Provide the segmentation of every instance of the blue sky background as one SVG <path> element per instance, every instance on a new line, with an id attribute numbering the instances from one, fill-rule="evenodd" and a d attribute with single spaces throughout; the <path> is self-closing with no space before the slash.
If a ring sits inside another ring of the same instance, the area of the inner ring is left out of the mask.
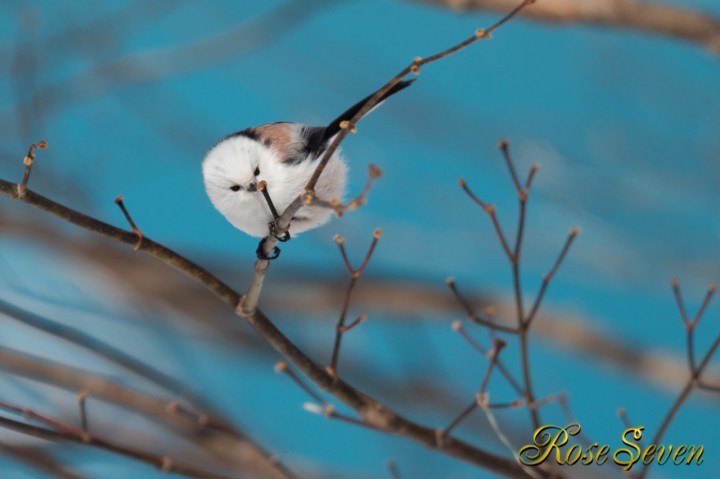
<path id="1" fill-rule="evenodd" d="M 680 278 L 692 312 L 710 282 L 718 282 L 720 116 L 719 59 L 695 44 L 638 33 L 585 26 L 546 25 L 515 20 L 486 41 L 423 69 L 415 84 L 364 121 L 342 147 L 351 167 L 350 192 L 360 191 L 370 162 L 384 170 L 365 207 L 288 243 L 267 284 L 286 275 L 345 280 L 331 237 L 343 234 L 354 257 L 360 258 L 376 226 L 385 232 L 367 273 L 371 278 L 418 284 L 443 292 L 445 277 L 454 276 L 463 289 L 511 299 L 511 274 L 487 218 L 458 188 L 457 179 L 463 176 L 478 195 L 496 204 L 503 226 L 512 234 L 517 202 L 496 143 L 507 137 L 520 172 L 541 162 L 529 208 L 523 279 L 531 298 L 572 226 L 583 230 L 545 299 L 546 313 L 579 318 L 634 349 L 682 359 L 685 353 L 683 333 L 669 285 L 672 277 Z M 203 190 L 199 165 L 206 150 L 225 133 L 278 119 L 321 125 L 385 82 L 417 55 L 429 56 L 491 23 L 498 15 L 461 14 L 408 1 L 215 2 L 161 1 L 141 8 L 141 2 L 5 1 L 0 6 L 0 57 L 6 75 L 0 76 L 0 177 L 14 181 L 22 176 L 21 159 L 29 143 L 44 138 L 51 146 L 40 154 L 30 187 L 118 225 L 125 224 L 112 199 L 122 193 L 136 221 L 147 235 L 201 262 L 223 266 L 225 275 L 251 271 L 256 241 L 233 229 L 212 207 Z M 383 462 L 393 457 L 406 478 L 489 478 L 493 475 L 406 442 L 303 413 L 304 393 L 270 370 L 277 357 L 221 349 L 209 340 L 151 325 L 114 288 L 112 274 L 78 268 L 45 242 L 9 232 L 0 238 L 1 298 L 90 332 L 189 382 L 302 475 L 319 470 L 343 477 L 388 478 Z M 398 382 L 421 377 L 437 387 L 471 398 L 484 372 L 484 361 L 449 330 L 462 311 L 440 317 L 431 311 L 400 318 L 379 312 L 345 341 L 343 356 Z M 582 426 L 595 440 L 617 444 L 621 428 L 615 409 L 625 405 L 632 419 L 652 433 L 677 393 L 542 338 L 532 338 L 534 380 L 539 396 L 567 390 Z M 686 404 L 668 435 L 668 442 L 706 444 L 705 464 L 698 469 L 656 468 L 651 476 L 709 478 L 720 472 L 717 396 L 696 395 Z M 330 352 L 334 315 L 297 314 L 265 304 L 283 330 L 322 363 Z M 90 356 L 13 323 L 2 323 L 3 345 L 86 366 Z M 57 453 L 93 477 L 158 477 L 159 473 L 108 454 L 74 449 Z M 453 418 L 370 389 L 372 394 L 424 424 L 442 426 Z M 460 436 L 502 454 L 507 453 L 489 436 L 478 433 L 484 422 L 477 419 L 458 430 Z M 699 352 L 718 334 L 719 307 L 711 307 L 699 329 Z M 1 214 L 40 219 L 73 236 L 76 230 L 3 200 Z M 33 397 L 10 376 L 1 377 L 3 399 L 31 403 Z M 36 473 L 0 455 L 2 478 L 36 477 Z M 675 2 L 720 15 L 717 1 Z M 516 429 L 529 428 L 525 412 L 503 416 Z M 67 401 L 50 393 L 52 407 L 67 413 Z M 510 366 L 517 366 L 517 350 L 512 345 L 505 356 Z M 372 377 L 356 376 L 347 380 L 372 388 Z M 549 406 L 545 420 L 563 421 L 559 411 Z M 497 398 L 512 393 L 496 380 Z M 98 371 L 112 374 L 112 369 L 97 363 Z M 45 394 L 34 407 L 49 406 Z"/>

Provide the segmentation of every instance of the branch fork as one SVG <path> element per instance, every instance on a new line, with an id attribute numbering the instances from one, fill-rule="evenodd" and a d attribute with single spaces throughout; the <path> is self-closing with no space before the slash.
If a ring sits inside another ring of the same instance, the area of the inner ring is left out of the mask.
<path id="1" fill-rule="evenodd" d="M 36 150 L 40 149 L 44 149 L 48 147 L 48 143 L 44 140 L 38 142 L 30 145 L 23 161 L 25 168 L 23 179 L 21 181 L 17 186 L 17 193 L 19 198 L 24 198 L 27 192 L 27 186 L 36 154 Z"/>

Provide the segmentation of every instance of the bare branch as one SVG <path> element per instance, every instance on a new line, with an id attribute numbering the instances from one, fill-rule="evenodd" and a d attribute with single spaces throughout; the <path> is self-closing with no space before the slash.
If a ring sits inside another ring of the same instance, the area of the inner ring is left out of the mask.
<path id="1" fill-rule="evenodd" d="M 27 188 L 27 184 L 29 180 L 32 169 L 33 164 L 36 156 L 35 149 L 44 149 L 48 147 L 47 141 L 42 140 L 37 143 L 29 145 L 28 151 L 23 161 L 25 168 L 23 179 L 21 181 L 17 186 L 17 192 L 20 197 L 24 196 L 26 192 Z"/>
<path id="2" fill-rule="evenodd" d="M 114 201 L 118 206 L 121 210 L 132 230 L 137 237 L 137 241 L 133 249 L 137 251 L 139 250 L 144 236 L 140 229 L 136 225 L 134 221 L 126 208 L 124 204 L 124 197 L 120 194 Z"/>
<path id="3" fill-rule="evenodd" d="M 549 273 L 543 277 L 541 286 L 534 303 L 530 312 L 525 320 L 525 324 L 529 325 L 536 315 L 544 296 L 546 290 L 549 284 L 552 280 L 561 264 L 574 240 L 580 233 L 580 228 L 572 228 L 568 234 L 566 241 L 560 253 L 556 259 Z"/>
<path id="4" fill-rule="evenodd" d="M 690 394 L 697 388 L 713 390 L 703 386 L 702 376 L 714 354 L 720 346 L 720 335 L 718 335 L 706 352 L 699 365 L 695 367 L 694 351 L 688 351 L 690 366 L 690 374 L 684 387 L 664 417 L 650 444 L 659 444 L 673 420 L 686 401 Z M 693 320 L 689 322 L 684 302 L 682 298 L 679 281 L 676 279 L 672 279 L 672 288 L 678 304 L 678 308 L 685 328 L 688 340 L 688 348 L 694 347 L 693 339 L 696 325 L 700 320 L 708 305 L 716 288 L 713 284 L 709 286 L 704 300 Z M 650 462 L 643 467 L 638 475 L 638 479 L 645 479 L 653 462 Z"/>
<path id="5" fill-rule="evenodd" d="M 472 347 L 485 356 L 489 354 L 488 350 L 479 343 L 465 330 L 460 321 L 455 321 L 452 325 L 452 329 L 458 332 Z M 503 375 L 519 396 L 523 396 L 523 390 L 519 383 L 512 374 L 499 357 L 497 359 L 497 368 Z M 493 337 L 492 339 L 494 344 L 497 339 Z"/>
<path id="6" fill-rule="evenodd" d="M 496 215 L 496 210 L 495 205 L 484 202 L 473 193 L 469 188 L 465 180 L 461 178 L 458 183 L 468 196 L 486 212 L 490 218 L 501 245 L 507 257 L 513 262 L 513 254 L 511 251 L 508 243 Z"/>
<path id="7" fill-rule="evenodd" d="M 462 305 L 466 312 L 469 320 L 487 327 L 491 330 L 498 330 L 514 334 L 518 334 L 518 329 L 513 327 L 497 323 L 478 315 L 469 303 L 460 293 L 453 278 L 447 278 L 446 283 L 452 292 L 457 301 Z"/>
<path id="8" fill-rule="evenodd" d="M 389 433 L 397 433 L 433 448 L 438 448 L 435 430 L 410 421 L 392 411 L 371 397 L 358 391 L 343 381 L 331 376 L 314 362 L 278 330 L 275 326 L 259 309 L 252 314 L 241 315 L 270 346 L 289 359 L 316 384 L 355 410 L 370 423 Z M 54 202 L 30 190 L 23 199 L 18 196 L 16 184 L 0 179 L 0 194 L 14 200 L 18 200 L 52 214 L 70 223 L 133 247 L 137 241 L 134 233 L 110 225 Z M 182 272 L 204 286 L 225 302 L 234 307 L 240 302 L 241 296 L 218 278 L 203 268 L 164 246 L 145 237 L 139 250 L 151 255 Z M 446 437 L 443 446 L 443 452 L 491 471 L 511 477 L 524 478 L 525 474 L 520 466 L 514 462 L 479 449 L 452 437 Z M 75 391 L 83 387 L 75 386 Z"/>
<path id="9" fill-rule="evenodd" d="M 488 402 L 487 400 L 488 396 L 486 391 L 491 375 L 497 364 L 499 355 L 501 351 L 506 345 L 502 340 L 495 340 L 493 347 L 487 354 L 489 362 L 479 389 L 472 403 L 461 412 L 439 435 L 443 441 L 446 436 L 457 426 L 462 422 L 478 407 L 484 407 Z"/>
<path id="10" fill-rule="evenodd" d="M 680 6 L 666 5 L 639 0 L 542 0 L 533 7 L 522 12 L 522 16 L 529 19 L 546 22 L 563 24 L 580 23 L 610 27 L 617 27 L 668 36 L 697 43 L 715 52 L 720 52 L 720 19 L 696 10 Z M 450 7 L 457 10 L 506 11 L 516 3 L 512 0 L 418 0 L 423 2 Z"/>
<path id="11" fill-rule="evenodd" d="M 336 335 L 330 362 L 326 369 L 332 376 L 337 376 L 337 366 L 343 334 L 348 331 L 365 320 L 366 316 L 362 314 L 354 321 L 349 325 L 345 325 L 347 315 L 352 294 L 357 282 L 362 275 L 370 260 L 382 233 L 382 229 L 376 229 L 373 234 L 373 239 L 370 245 L 362 263 L 357 269 L 353 268 L 349 260 L 345 249 L 343 237 L 336 235 L 334 239 L 338 246 L 350 279 L 345 292 L 343 303 L 339 318 L 336 327 Z"/>
<path id="12" fill-rule="evenodd" d="M 267 189 L 267 182 L 264 180 L 257 185 L 257 190 L 261 192 L 270 210 L 274 220 L 278 219 L 279 215 L 271 198 Z"/>
<path id="13" fill-rule="evenodd" d="M 382 176 L 382 171 L 377 166 L 370 164 L 368 178 L 360 193 L 354 198 L 343 204 L 339 199 L 323 200 L 318 198 L 313 195 L 306 195 L 306 205 L 313 205 L 333 209 L 335 213 L 338 217 L 342 216 L 346 211 L 354 210 L 366 203 L 367 197 L 374 182 Z"/>
<path id="14" fill-rule="evenodd" d="M 70 441 L 102 449 L 149 464 L 164 472 L 171 472 L 188 477 L 203 479 L 229 479 L 226 477 L 199 469 L 191 465 L 176 461 L 168 456 L 153 453 L 114 442 L 91 435 L 69 425 L 58 427 L 62 422 L 40 415 L 36 415 L 44 418 L 45 422 L 54 423 L 58 430 L 43 428 L 0 416 L 0 426 L 9 429 L 25 434 L 48 440 L 61 441 Z"/>

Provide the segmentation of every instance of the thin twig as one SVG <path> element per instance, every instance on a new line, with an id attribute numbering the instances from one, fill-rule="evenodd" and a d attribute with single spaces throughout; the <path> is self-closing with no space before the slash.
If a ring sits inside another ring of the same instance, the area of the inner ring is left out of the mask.
<path id="1" fill-rule="evenodd" d="M 713 296 L 717 289 L 717 286 L 714 284 L 710 284 L 707 289 L 706 294 L 701 305 L 693 319 L 693 323 L 695 324 L 699 323 L 700 319 L 703 315 Z"/>
<path id="2" fill-rule="evenodd" d="M 382 171 L 376 166 L 371 164 L 369 167 L 369 174 L 365 184 L 361 191 L 357 196 L 343 204 L 339 199 L 324 200 L 312 195 L 308 195 L 306 205 L 312 205 L 324 207 L 334 210 L 335 214 L 340 217 L 347 211 L 355 210 L 366 203 L 368 195 L 372 186 L 377 179 L 381 177 Z"/>
<path id="3" fill-rule="evenodd" d="M 523 292 L 520 267 L 527 212 L 527 203 L 532 182 L 539 168 L 537 164 L 532 165 L 522 187 L 514 163 L 509 151 L 509 144 L 507 140 L 501 140 L 498 145 L 504 159 L 513 183 L 518 199 L 519 207 L 516 233 L 512 250 L 500 225 L 493 205 L 485 202 L 476 196 L 469 188 L 464 179 L 459 180 L 459 184 L 469 197 L 489 215 L 502 248 L 511 265 L 517 327 L 513 330 L 519 336 L 522 378 L 524 385 L 522 393 L 523 401 L 527 404 L 534 430 L 538 428 L 541 422 L 538 410 L 539 405 L 534 393 L 530 368 L 530 363 L 528 343 L 528 332 L 531 323 L 538 311 L 548 285 L 564 258 L 574 238 L 579 232 L 578 228 L 573 228 L 559 256 L 548 274 L 544 278 L 541 286 L 529 314 L 526 317 L 523 299 Z M 459 295 L 454 287 L 454 282 L 449 284 L 471 319 L 476 315 L 469 304 Z M 498 328 L 494 322 L 484 320 L 480 323 L 490 326 L 492 332 Z"/>
<path id="4" fill-rule="evenodd" d="M 33 410 L 29 408 L 20 407 L 4 401 L 0 401 L 0 409 L 2 409 L 39 422 L 43 424 L 51 427 L 61 432 L 79 437 L 84 442 L 88 442 L 90 436 L 83 430 L 59 420 Z"/>
<path id="5" fill-rule="evenodd" d="M 561 251 L 551 269 L 550 272 L 543 277 L 542 283 L 534 303 L 530 312 L 524 321 L 529 326 L 536 315 L 542 302 L 544 295 L 549 284 L 552 280 L 570 248 L 574 240 L 580 233 L 580 229 L 575 227 L 570 230 L 565 243 Z"/>
<path id="6" fill-rule="evenodd" d="M 374 430 L 379 430 L 379 428 L 362 420 L 337 412 L 333 405 L 327 403 L 322 406 L 311 403 L 306 403 L 302 406 L 305 410 L 314 414 L 321 415 L 329 419 L 333 419 L 350 424 Z"/>
<path id="7" fill-rule="evenodd" d="M 625 408 L 621 407 L 617 409 L 617 414 L 621 421 L 625 430 L 632 428 L 633 426 Z M 644 450 L 644 442 L 641 438 L 637 442 Z"/>
<path id="8" fill-rule="evenodd" d="M 32 425 L 27 423 L 0 416 L 0 427 L 9 429 L 32 436 L 55 441 L 70 441 L 105 450 L 149 464 L 164 472 L 170 472 L 189 477 L 201 479 L 229 479 L 225 476 L 215 474 L 175 460 L 170 457 L 123 445 L 91 435 L 69 425 L 62 430 L 50 429 Z"/>
<path id="9" fill-rule="evenodd" d="M 136 251 L 139 251 L 144 236 L 140 229 L 136 225 L 134 221 L 126 208 L 124 204 L 124 198 L 121 194 L 113 201 L 118 205 L 125 217 L 132 230 L 137 237 L 136 245 L 132 248 Z"/>
<path id="10" fill-rule="evenodd" d="M 492 408 L 487 405 L 480 405 L 481 408 L 485 414 L 488 421 L 496 435 L 511 454 L 515 457 L 518 464 L 528 475 L 534 479 L 541 479 L 542 476 L 532 467 L 527 466 L 520 461 L 517 453 L 518 449 L 514 446 L 509 438 L 503 432 L 497 420 L 492 412 Z"/>
<path id="11" fill-rule="evenodd" d="M 349 325 L 345 325 L 346 318 L 348 311 L 351 297 L 357 282 L 361 277 L 371 258 L 375 250 L 378 241 L 382 235 L 382 229 L 376 229 L 373 234 L 373 239 L 370 245 L 362 263 L 357 269 L 353 268 L 349 260 L 344 244 L 344 238 L 338 235 L 333 238 L 337 244 L 350 279 L 344 295 L 342 307 L 336 327 L 336 333 L 330 362 L 326 369 L 330 375 L 337 377 L 337 365 L 339 357 L 342 339 L 344 333 L 350 330 L 358 324 L 364 321 L 366 316 L 362 314 L 353 322 Z"/>
<path id="12" fill-rule="evenodd" d="M 293 371 L 285 361 L 278 361 L 274 368 L 276 372 L 285 374 L 289 377 L 303 390 L 310 396 L 325 407 L 330 404 L 324 399 L 296 373 Z"/>
<path id="13" fill-rule="evenodd" d="M 90 396 L 142 415 L 147 419 L 160 425 L 182 433 L 182 436 L 195 442 L 203 449 L 234 467 L 242 466 L 246 461 L 238 461 L 238 449 L 246 446 L 252 448 L 252 452 L 265 460 L 285 478 L 291 479 L 295 476 L 270 454 L 257 445 L 248 437 L 226 423 L 213 418 L 202 421 L 202 415 L 192 415 L 185 413 L 186 408 L 174 405 L 165 399 L 137 391 L 113 381 L 105 377 L 32 355 L 16 351 L 0 345 L 0 367 L 4 371 L 63 389 L 73 394 L 80 390 L 87 391 Z M 198 432 L 207 432 L 212 434 L 198 434 Z"/>
<path id="14" fill-rule="evenodd" d="M 59 323 L 25 310 L 7 302 L 0 300 L 0 311 L 9 319 L 15 319 L 23 324 L 42 331 L 81 347 L 153 383 L 201 408 L 212 412 L 212 418 L 205 412 L 189 414 L 186 406 L 177 406 L 176 411 L 191 419 L 201 427 L 214 431 L 217 437 L 222 437 L 229 442 L 241 442 L 252 446 L 258 454 L 269 461 L 275 457 L 257 445 L 246 435 L 217 413 L 206 400 L 194 393 L 175 379 L 104 342 L 97 339 L 79 329 Z M 118 389 L 116 385 L 110 383 L 106 388 L 101 380 L 93 379 L 81 380 L 77 378 L 74 385 L 65 388 L 75 391 L 81 390 L 95 397 L 117 403 L 122 406 L 145 414 L 152 419 L 177 428 L 181 424 L 164 414 L 162 405 L 146 410 L 142 407 L 146 403 L 130 391 Z M 47 374 L 45 381 L 51 382 L 59 377 L 68 377 L 68 371 L 58 368 Z M 273 459 L 273 465 L 285 477 L 290 478 L 294 476 L 279 461 Z M 20 359 L 17 355 L 8 362 L 28 364 L 32 359 L 28 357 Z M 0 357 L 6 357 L 8 352 L 0 349 Z M 188 430 L 183 421 L 180 429 Z M 217 438 L 212 445 L 217 450 Z M 32 370 L 37 370 L 38 366 L 29 366 Z M 209 443 L 200 445 L 206 448 Z"/>
<path id="15" fill-rule="evenodd" d="M 710 346 L 697 367 L 692 366 L 689 377 L 684 387 L 664 417 L 650 444 L 659 444 L 662 440 L 667 430 L 675 417 L 693 390 L 697 388 L 702 388 L 702 375 L 717 350 L 720 346 L 720 335 L 718 335 Z M 710 285 L 702 305 L 692 322 L 688 320 L 687 312 L 680 291 L 680 285 L 678 279 L 672 279 L 672 288 L 678 303 L 678 309 L 684 326 L 688 332 L 688 337 L 692 336 L 695 329 L 694 326 L 700 321 L 715 290 L 715 285 Z M 644 479 L 647 475 L 653 462 L 651 462 L 643 466 L 638 476 L 638 479 Z M 691 363 L 694 363 L 694 359 L 691 359 Z"/>
<path id="16" fill-rule="evenodd" d="M 276 220 L 280 217 L 271 198 L 268 191 L 267 186 L 267 181 L 263 180 L 257 184 L 257 190 L 261 192 L 270 210 L 274 220 Z"/>
<path id="17" fill-rule="evenodd" d="M 79 411 L 81 427 L 83 431 L 88 432 L 88 425 L 86 405 L 86 400 L 88 395 L 86 391 L 82 391 L 77 394 L 76 398 L 78 402 Z"/>
<path id="18" fill-rule="evenodd" d="M 402 477 L 399 471 L 397 464 L 393 461 L 387 461 L 386 466 L 390 474 L 392 479 L 402 479 Z"/>
<path id="19" fill-rule="evenodd" d="M 513 254 L 510 249 L 509 245 L 497 218 L 495 205 L 487 203 L 483 201 L 474 194 L 467 185 L 466 181 L 463 179 L 459 179 L 458 183 L 468 196 L 486 212 L 490 218 L 501 245 L 507 257 L 513 262 Z"/>
<path id="20" fill-rule="evenodd" d="M 470 335 L 465 329 L 460 321 L 454 321 L 451 328 L 456 331 L 475 349 L 483 355 L 488 355 L 488 350 L 484 347 L 473 338 Z M 497 358 L 497 368 L 503 375 L 519 396 L 523 396 L 523 392 L 522 388 L 517 380 L 513 376 L 512 374 L 502 361 L 501 358 Z M 495 341 L 496 337 L 491 339 Z"/>
<path id="21" fill-rule="evenodd" d="M 456 299 L 466 311 L 469 320 L 476 323 L 481 324 L 493 330 L 498 330 L 514 334 L 518 334 L 518 329 L 510 326 L 502 325 L 478 315 L 474 310 L 470 304 L 458 290 L 455 280 L 452 278 L 447 278 L 446 283 Z"/>
<path id="22" fill-rule="evenodd" d="M 678 309 L 680 313 L 681 319 L 685 325 L 689 324 L 690 320 L 685 307 L 685 303 L 683 299 L 679 281 L 676 277 L 671 280 L 671 284 L 676 301 Z"/>
<path id="23" fill-rule="evenodd" d="M 523 189 L 520 184 L 513 162 L 510 156 L 509 149 L 509 142 L 504 139 L 498 142 L 498 147 L 501 151 L 504 157 L 511 176 L 516 189 L 516 191 L 519 196 L 523 193 Z"/>
<path id="24" fill-rule="evenodd" d="M 457 426 L 462 422 L 477 408 L 487 403 L 488 396 L 486 391 L 490 378 L 498 360 L 499 354 L 506 345 L 502 340 L 495 340 L 493 347 L 487 354 L 489 362 L 479 389 L 472 403 L 461 412 L 447 427 L 443 429 L 441 435 L 445 437 Z"/>
<path id="25" fill-rule="evenodd" d="M 21 181 L 17 186 L 17 192 L 20 197 L 22 197 L 26 194 L 27 186 L 36 154 L 35 149 L 44 149 L 48 147 L 48 143 L 44 140 L 42 140 L 37 143 L 30 145 L 27 153 L 24 158 L 23 162 L 25 166 L 25 169 L 23 177 Z"/>
<path id="26" fill-rule="evenodd" d="M 523 18 L 553 24 L 581 24 L 633 30 L 667 36 L 695 43 L 716 53 L 720 53 L 720 17 L 711 15 L 709 10 L 705 11 L 684 6 L 683 3 L 671 4 L 641 0 L 554 0 L 538 2 L 536 7 L 523 11 Z M 457 10 L 476 10 L 482 12 L 503 12 L 515 5 L 514 0 L 415 0 L 420 2 L 440 5 Z"/>

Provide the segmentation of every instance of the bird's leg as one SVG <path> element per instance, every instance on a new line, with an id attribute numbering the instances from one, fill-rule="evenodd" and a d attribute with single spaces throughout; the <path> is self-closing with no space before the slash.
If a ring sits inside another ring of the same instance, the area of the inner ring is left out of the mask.
<path id="1" fill-rule="evenodd" d="M 273 217 L 273 221 L 269 223 L 269 230 L 271 235 L 281 242 L 286 242 L 291 239 L 289 231 L 286 231 L 280 236 L 277 235 L 277 222 L 279 218 L 279 215 L 269 194 L 267 186 L 267 182 L 263 180 L 258 185 L 256 189 L 262 193 L 264 198 L 267 203 L 271 213 Z"/>

